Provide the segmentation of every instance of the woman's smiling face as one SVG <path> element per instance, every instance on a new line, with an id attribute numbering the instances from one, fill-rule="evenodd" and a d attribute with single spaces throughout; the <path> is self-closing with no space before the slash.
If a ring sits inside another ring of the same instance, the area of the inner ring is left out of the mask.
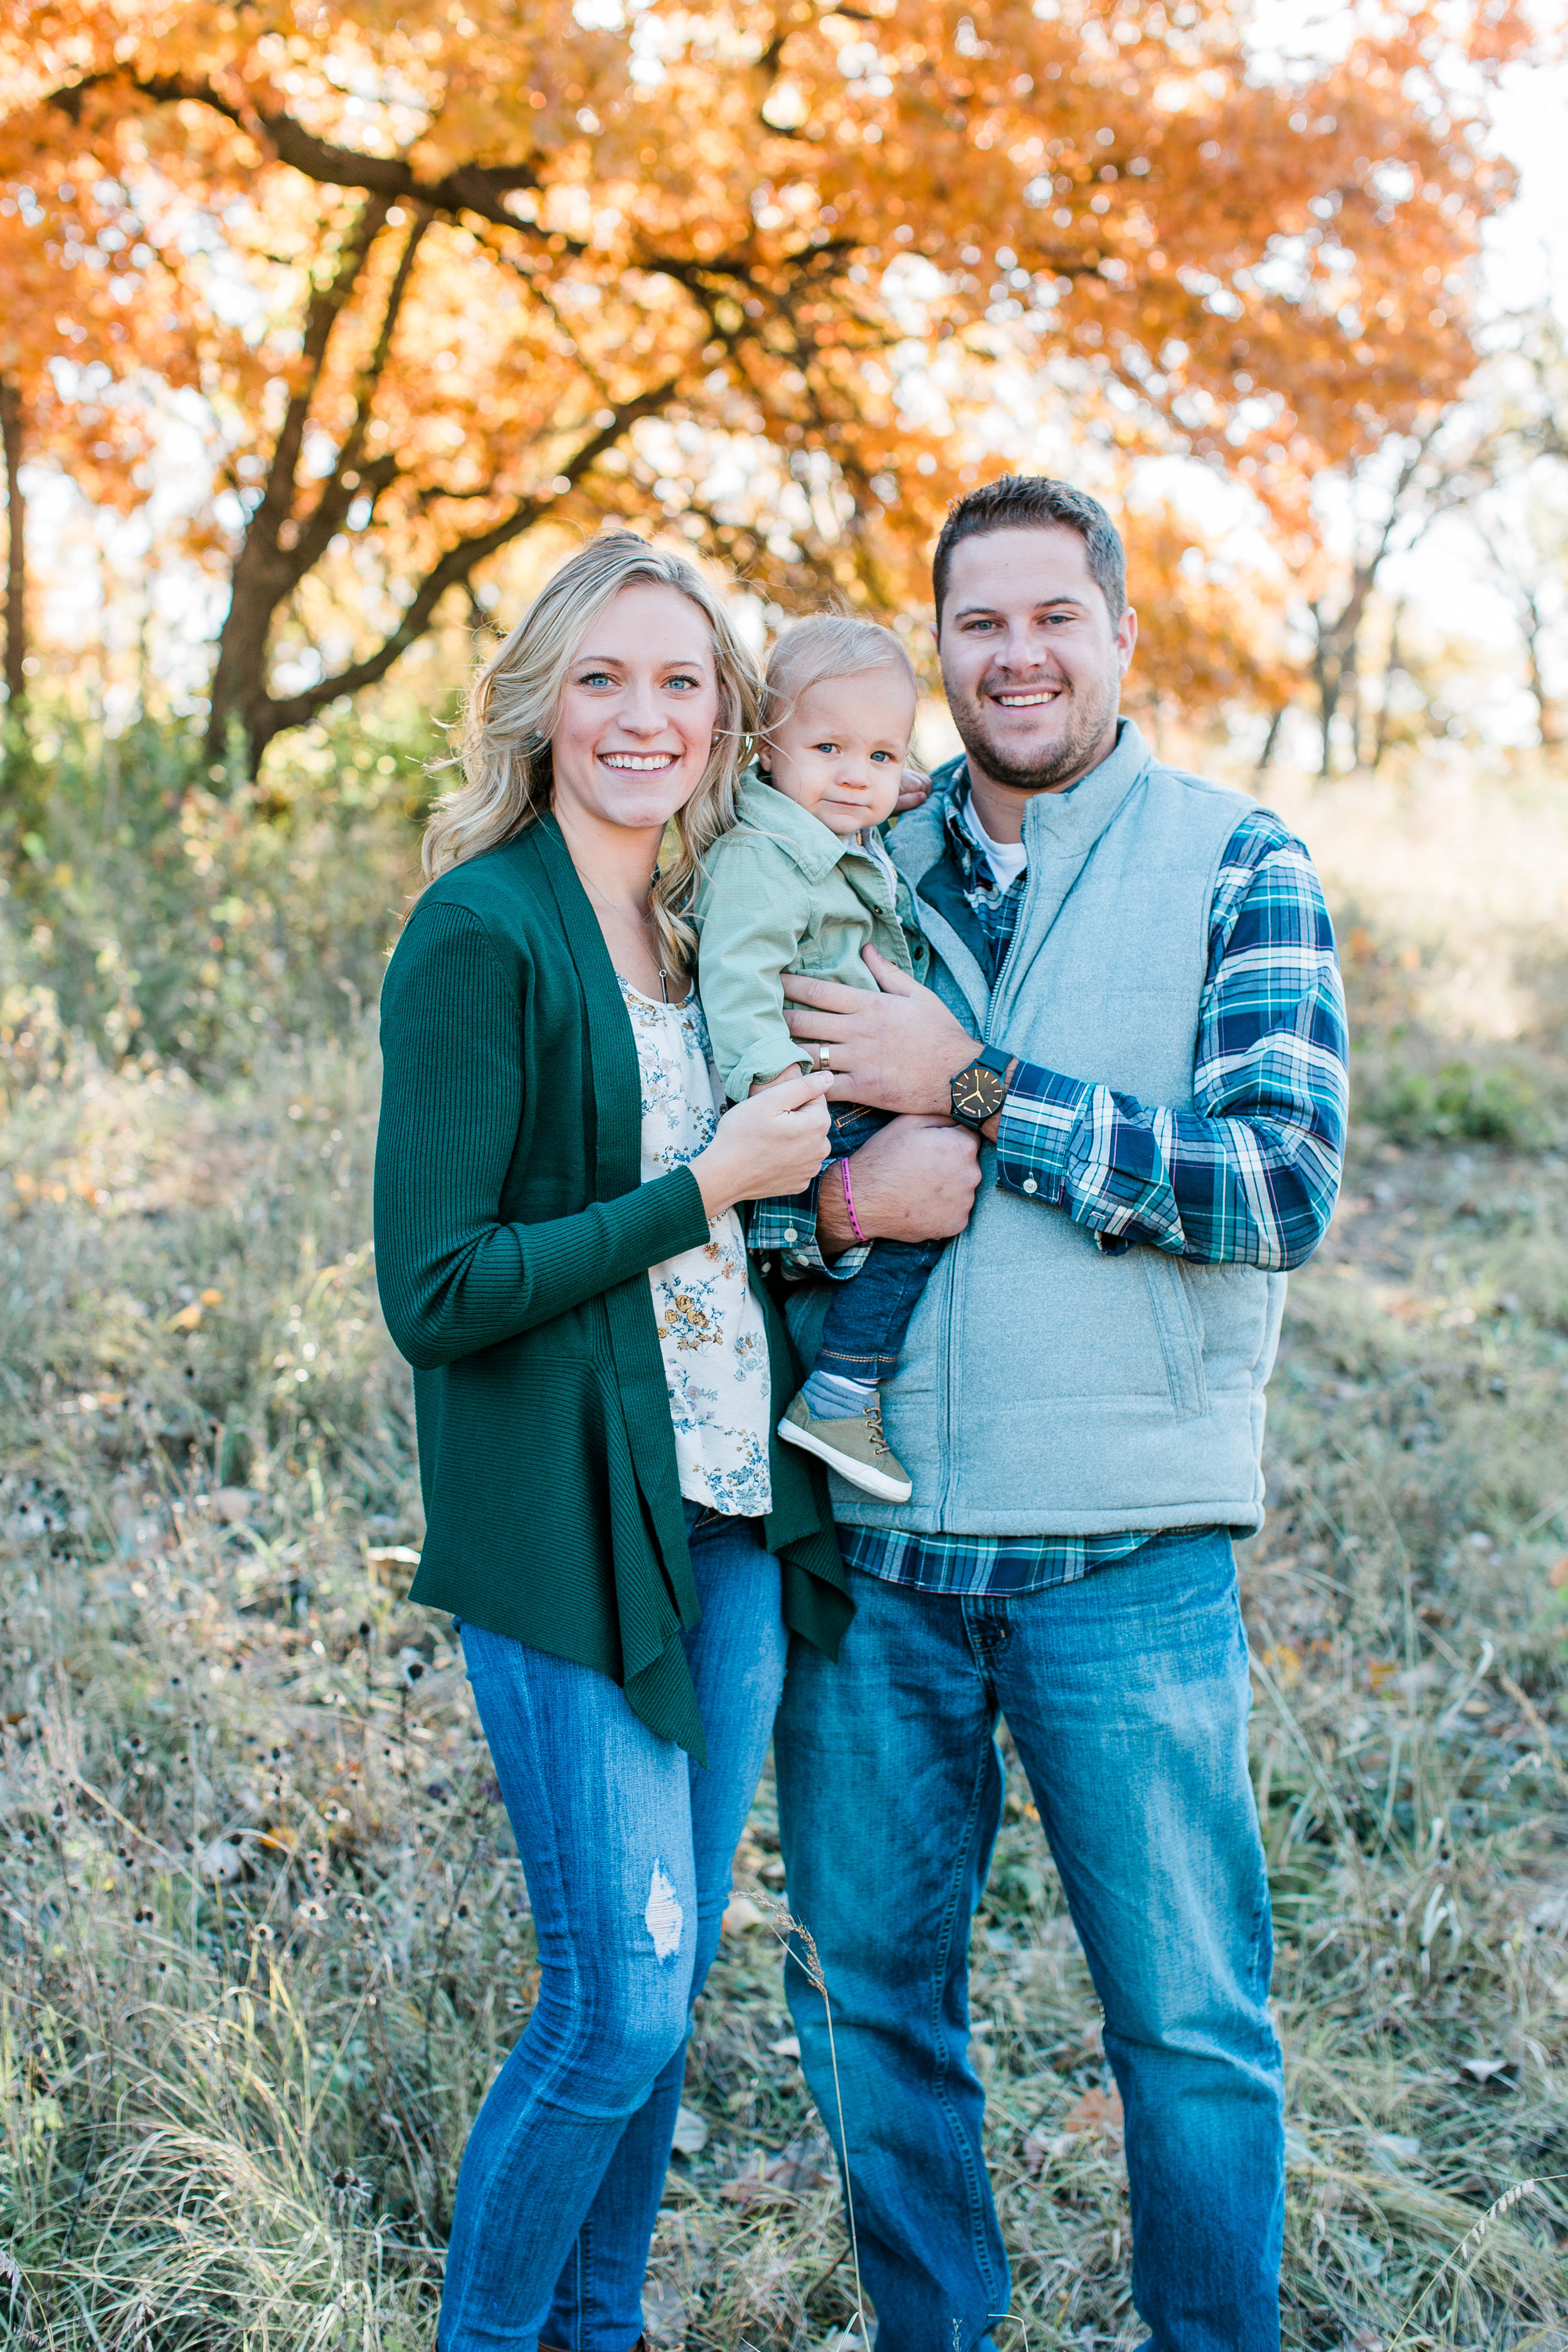
<path id="1" fill-rule="evenodd" d="M 676 589 L 655 582 L 638 582 L 623 588 L 591 623 L 570 667 L 552 746 L 554 794 L 591 819 L 634 830 L 659 829 L 695 793 L 709 762 L 721 704 L 712 637 L 701 610 Z"/>

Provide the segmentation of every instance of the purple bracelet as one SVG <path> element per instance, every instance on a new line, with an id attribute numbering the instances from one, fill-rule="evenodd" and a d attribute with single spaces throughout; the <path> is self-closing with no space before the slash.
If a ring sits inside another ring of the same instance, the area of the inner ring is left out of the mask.
<path id="1" fill-rule="evenodd" d="M 865 1234 L 859 1225 L 856 1212 L 849 1174 L 849 1160 L 847 1155 L 839 1160 L 841 1181 L 847 1213 L 855 1239 L 861 1244 L 867 1243 L 869 1237 Z"/>

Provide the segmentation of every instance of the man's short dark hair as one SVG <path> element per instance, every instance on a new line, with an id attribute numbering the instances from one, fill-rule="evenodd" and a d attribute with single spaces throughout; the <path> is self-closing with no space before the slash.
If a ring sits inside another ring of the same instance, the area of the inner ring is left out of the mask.
<path id="1" fill-rule="evenodd" d="M 936 621 L 940 627 L 953 550 L 963 539 L 1014 528 L 1068 528 L 1084 541 L 1089 573 L 1104 596 L 1113 624 L 1125 608 L 1125 559 L 1122 541 L 1107 510 L 1093 498 L 1063 482 L 1037 477 L 1005 476 L 969 493 L 952 505 L 936 545 L 932 571 Z"/>

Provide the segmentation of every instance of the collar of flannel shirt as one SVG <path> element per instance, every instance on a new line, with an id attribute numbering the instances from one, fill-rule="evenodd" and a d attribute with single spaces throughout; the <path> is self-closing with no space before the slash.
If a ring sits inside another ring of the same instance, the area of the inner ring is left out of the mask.
<path id="1" fill-rule="evenodd" d="M 969 796 L 965 763 L 961 759 L 933 776 L 933 790 L 945 793 L 942 819 L 948 851 L 956 867 L 963 893 L 990 948 L 994 971 L 998 969 L 1015 933 L 1027 886 L 1026 866 L 1005 890 L 997 886 L 985 854 L 963 820 Z"/>

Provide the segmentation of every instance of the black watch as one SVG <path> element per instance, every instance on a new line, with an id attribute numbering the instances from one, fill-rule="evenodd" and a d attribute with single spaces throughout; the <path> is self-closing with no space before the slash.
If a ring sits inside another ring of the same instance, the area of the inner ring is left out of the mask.
<path id="1" fill-rule="evenodd" d="M 1005 1052 L 987 1046 L 949 1080 L 952 1118 L 977 1132 L 1003 1108 L 1006 1093 L 1006 1074 L 1013 1058 Z"/>

